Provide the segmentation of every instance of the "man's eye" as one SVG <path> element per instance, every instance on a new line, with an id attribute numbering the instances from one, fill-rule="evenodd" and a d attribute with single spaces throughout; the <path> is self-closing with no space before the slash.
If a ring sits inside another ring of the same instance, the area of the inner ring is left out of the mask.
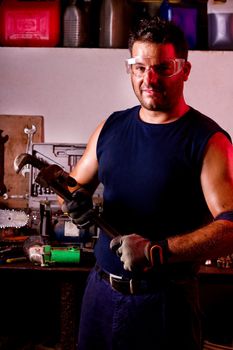
<path id="1" fill-rule="evenodd" d="M 166 74 L 170 74 L 172 71 L 172 65 L 168 63 L 162 63 L 164 64 L 157 65 L 157 67 L 156 68 L 159 73 Z"/>
<path id="2" fill-rule="evenodd" d="M 135 64 L 134 69 L 136 72 L 144 73 L 145 71 L 145 66 L 141 65 L 136 65 Z"/>

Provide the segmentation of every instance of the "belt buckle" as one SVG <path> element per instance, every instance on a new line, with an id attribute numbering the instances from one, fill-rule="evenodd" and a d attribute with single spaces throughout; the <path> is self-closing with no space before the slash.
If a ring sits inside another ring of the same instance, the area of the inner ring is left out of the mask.
<path id="1" fill-rule="evenodd" d="M 130 294 L 136 294 L 139 290 L 139 288 L 140 282 L 134 279 L 129 279 L 131 280 L 125 282 L 128 282 L 128 289 Z M 123 281 L 123 278 L 120 276 L 115 275 L 113 274 L 109 274 L 109 281 L 112 288 L 115 289 L 114 286 L 114 281 L 119 280 L 119 281 Z"/>
<path id="2" fill-rule="evenodd" d="M 112 288 L 113 286 L 113 279 L 123 280 L 122 279 L 122 277 L 117 275 L 111 274 L 110 272 L 109 277 L 109 281 Z"/>
<path id="3" fill-rule="evenodd" d="M 134 279 L 130 279 L 129 284 L 130 294 L 137 294 L 139 292 L 139 288 L 140 282 Z"/>

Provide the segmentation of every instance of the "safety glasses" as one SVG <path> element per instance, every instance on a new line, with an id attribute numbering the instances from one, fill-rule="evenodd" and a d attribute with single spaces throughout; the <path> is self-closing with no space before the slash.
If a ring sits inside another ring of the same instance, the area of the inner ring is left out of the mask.
<path id="1" fill-rule="evenodd" d="M 179 58 L 177 58 L 165 60 L 157 64 L 152 64 L 153 57 L 145 57 L 135 56 L 137 57 L 130 58 L 125 61 L 126 65 L 127 73 L 131 73 L 132 74 L 138 78 L 143 78 L 146 73 L 152 70 L 158 74 L 160 76 L 169 78 L 179 73 L 182 69 L 185 63 L 185 59 Z"/>

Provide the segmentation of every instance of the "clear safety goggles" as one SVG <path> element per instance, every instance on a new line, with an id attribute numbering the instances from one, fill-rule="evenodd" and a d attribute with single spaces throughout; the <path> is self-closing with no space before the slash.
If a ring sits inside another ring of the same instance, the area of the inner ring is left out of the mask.
<path id="1" fill-rule="evenodd" d="M 160 76 L 169 78 L 179 73 L 182 69 L 185 63 L 185 59 L 179 58 L 170 59 L 166 60 L 163 61 L 158 64 L 152 64 L 153 57 L 145 57 L 135 56 L 137 57 L 130 58 L 125 61 L 126 65 L 127 73 L 130 73 L 134 75 L 139 78 L 143 78 L 145 73 L 150 72 L 148 71 L 153 70 L 155 72 Z"/>

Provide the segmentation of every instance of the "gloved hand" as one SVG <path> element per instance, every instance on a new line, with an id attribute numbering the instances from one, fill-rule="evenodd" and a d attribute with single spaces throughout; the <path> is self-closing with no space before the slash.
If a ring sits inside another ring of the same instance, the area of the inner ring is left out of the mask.
<path id="1" fill-rule="evenodd" d="M 131 271 L 140 270 L 144 270 L 145 268 L 150 266 L 150 262 L 146 254 L 148 246 L 151 244 L 149 240 L 137 234 L 132 234 L 123 236 L 118 236 L 112 239 L 110 243 L 110 249 L 116 252 L 116 253 L 120 258 L 124 265 L 124 269 Z"/>
<path id="2" fill-rule="evenodd" d="M 82 227 L 91 224 L 91 214 L 90 210 L 94 208 L 93 207 L 92 197 L 88 191 L 87 192 L 84 188 L 80 188 L 78 189 L 72 193 L 72 200 L 70 201 L 64 201 L 63 205 L 62 206 L 62 210 L 64 213 L 68 213 L 69 217 L 71 217 L 72 220 L 75 225 Z"/>
<path id="3" fill-rule="evenodd" d="M 168 248 L 168 242 L 166 239 L 161 241 L 152 242 L 145 238 L 137 234 L 129 234 L 131 235 L 119 236 L 112 239 L 110 243 L 110 249 L 114 251 L 120 258 L 124 265 L 124 269 L 131 271 L 136 271 L 140 270 L 144 272 L 152 268 L 160 266 L 162 264 L 167 263 L 168 259 L 171 255 L 171 254 Z"/>

